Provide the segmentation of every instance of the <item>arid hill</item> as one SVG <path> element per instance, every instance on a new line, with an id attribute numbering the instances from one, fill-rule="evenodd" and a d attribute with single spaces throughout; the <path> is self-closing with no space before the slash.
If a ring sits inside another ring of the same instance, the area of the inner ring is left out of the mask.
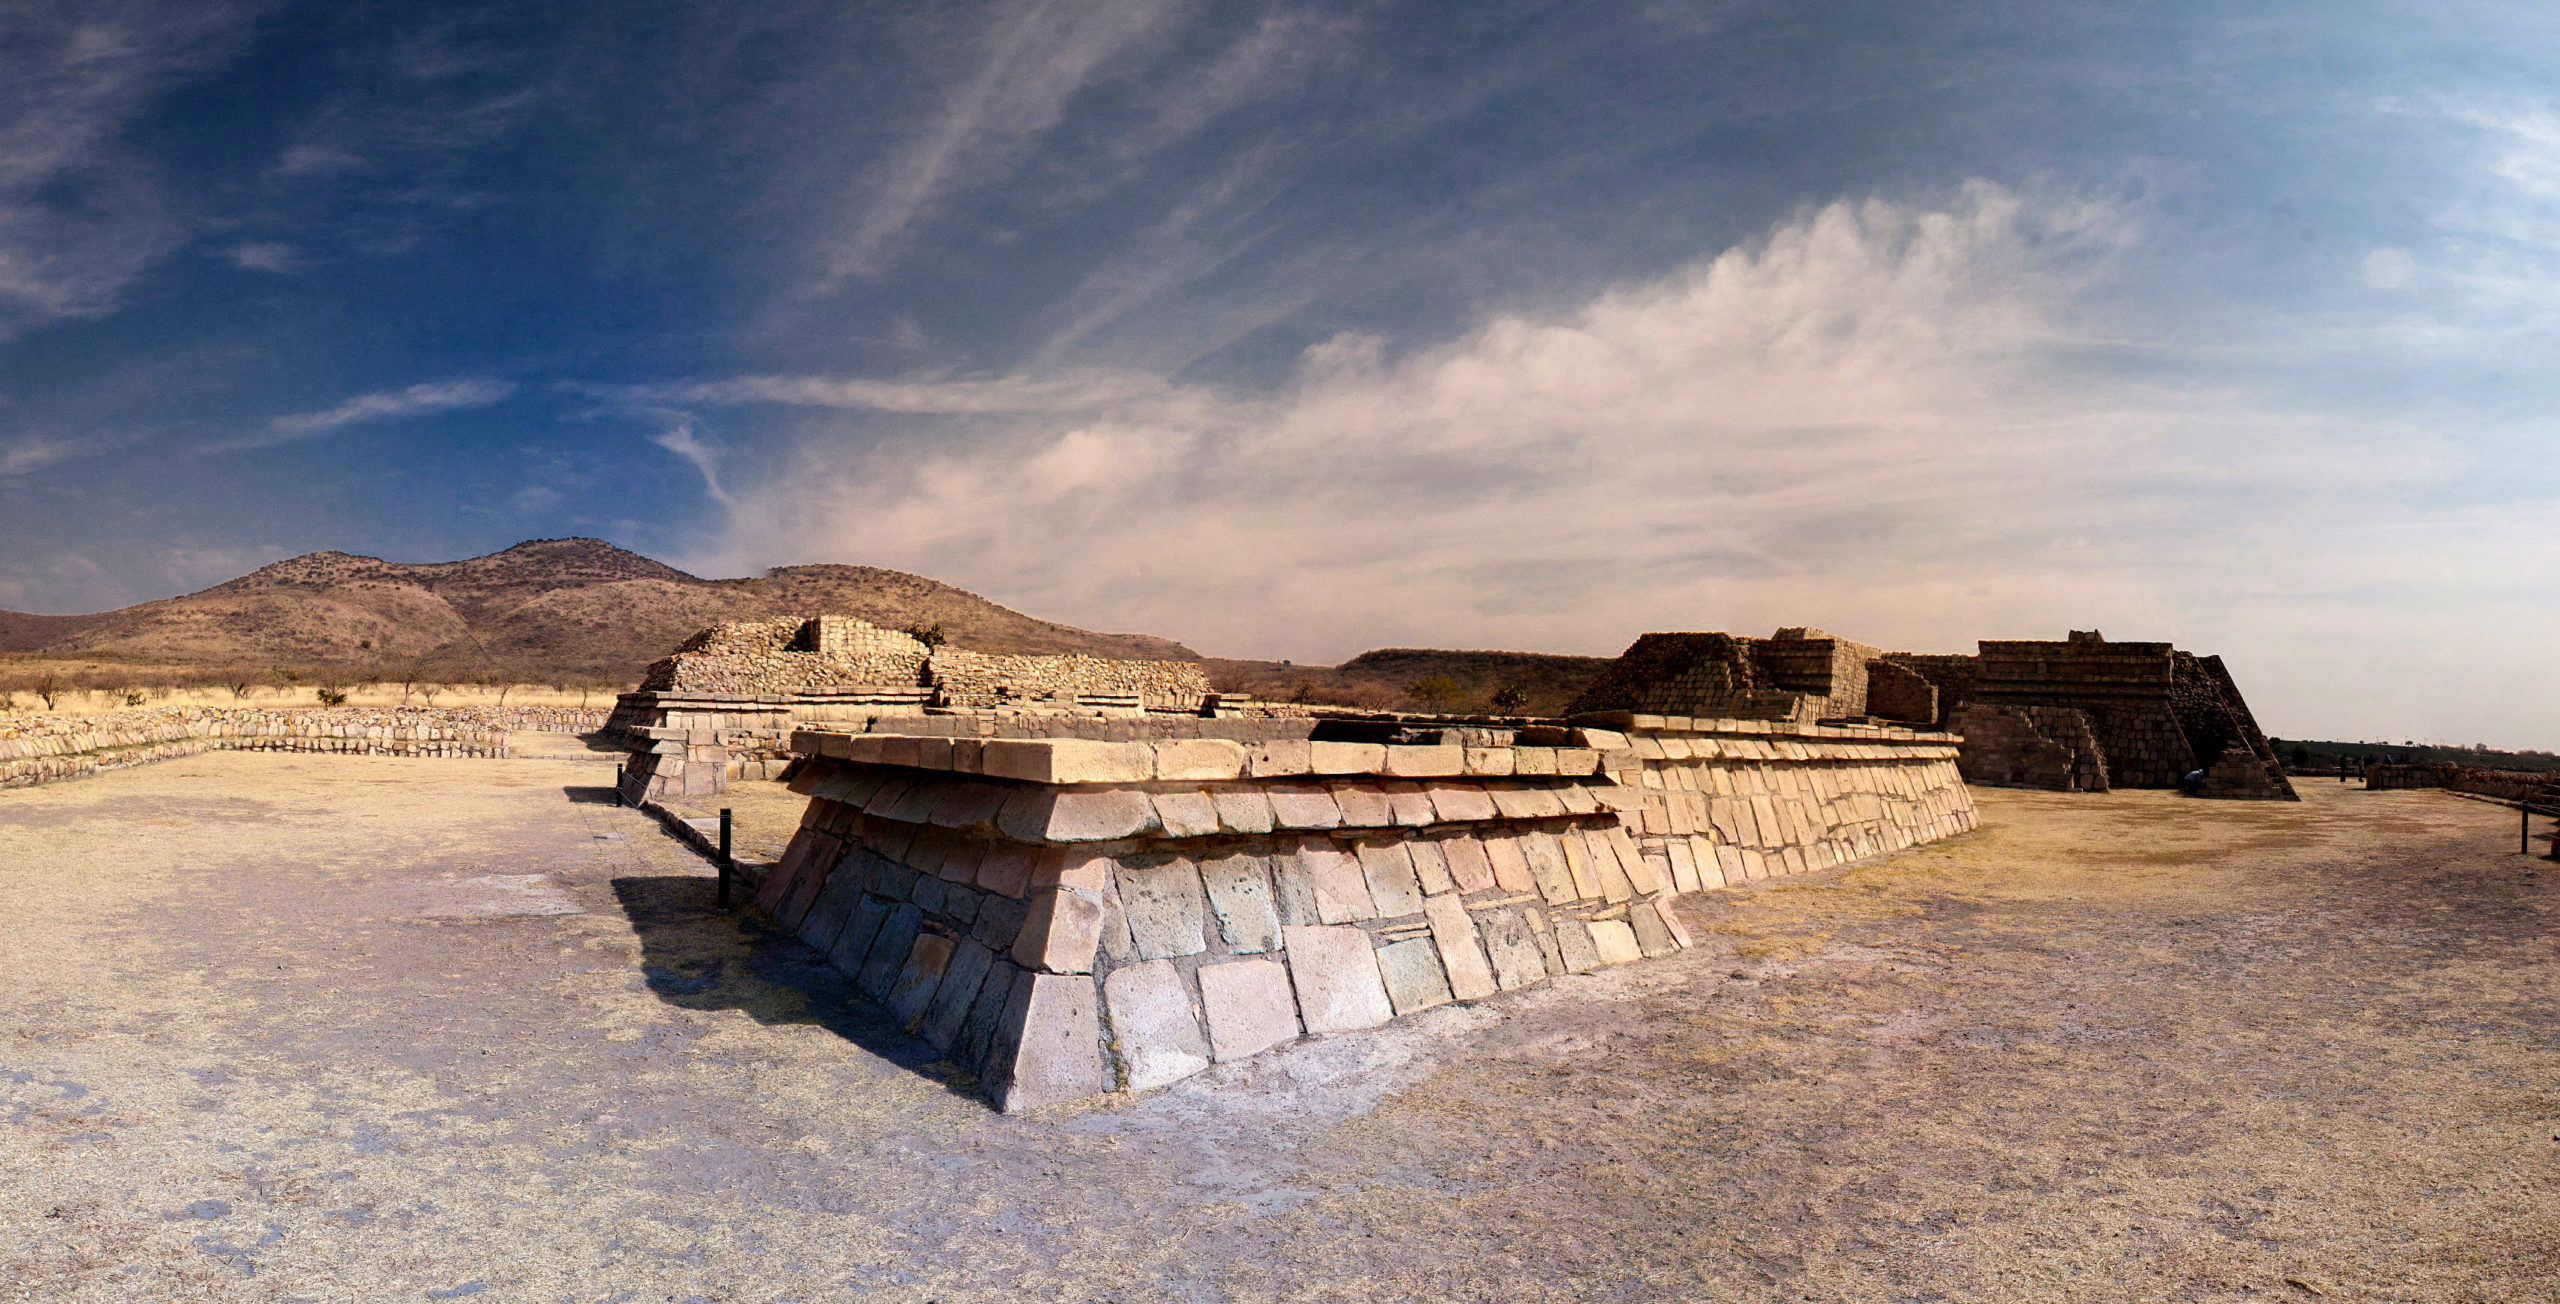
<path id="1" fill-rule="evenodd" d="M 0 611 L 0 651 L 57 659 L 204 671 L 219 667 L 289 668 L 307 674 L 396 675 L 423 661 L 445 677 L 495 673 L 534 682 L 586 677 L 625 684 L 691 633 L 717 621 L 820 612 L 851 614 L 891 628 L 937 624 L 954 645 L 992 652 L 1070 653 L 1139 659 L 1195 658 L 1179 643 L 1144 635 L 1099 633 L 1035 619 L 937 581 L 893 570 L 841 565 L 784 566 L 755 579 L 705 580 L 597 539 L 530 541 L 488 556 L 447 563 L 398 563 L 332 551 L 294 557 L 200 592 L 93 615 L 50 616 Z"/>
<path id="2" fill-rule="evenodd" d="M 1206 666 L 1218 687 L 1272 700 L 1299 700 L 1401 710 L 1498 711 L 1512 714 L 1551 715 L 1559 713 L 1609 662 L 1608 658 L 1501 651 L 1464 651 L 1396 648 L 1368 651 L 1334 668 L 1255 660 L 1209 659 Z M 1508 689 L 1517 693 L 1516 701 L 1495 702 L 1495 696 Z"/>

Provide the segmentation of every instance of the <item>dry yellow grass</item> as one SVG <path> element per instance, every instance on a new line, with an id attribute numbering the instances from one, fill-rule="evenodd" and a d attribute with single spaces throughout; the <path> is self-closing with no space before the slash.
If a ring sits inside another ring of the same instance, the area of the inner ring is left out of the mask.
<path id="1" fill-rule="evenodd" d="M 2301 806 L 1984 792 L 1981 833 L 1848 871 L 1696 899 L 1697 950 L 1232 1064 L 1142 1100 L 1008 1119 L 961 1095 L 798 944 L 709 911 L 706 869 L 636 814 L 596 801 L 613 758 L 552 738 L 507 762 L 221 754 L 0 797 L 0 963 L 12 977 L 0 1040 L 0 1299 L 935 1300 L 1295 1301 L 2522 1300 L 2560 1297 L 2560 984 L 2552 926 L 2560 868 L 2515 855 L 2511 813 L 2430 793 L 2309 789 Z"/>

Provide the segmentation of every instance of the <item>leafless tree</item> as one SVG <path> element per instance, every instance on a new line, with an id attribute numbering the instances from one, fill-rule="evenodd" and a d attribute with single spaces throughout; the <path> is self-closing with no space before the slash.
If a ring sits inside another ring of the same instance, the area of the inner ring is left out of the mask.
<path id="1" fill-rule="evenodd" d="M 54 711 L 59 697 L 66 689 L 57 671 L 46 670 L 38 676 L 31 689 L 43 702 L 47 711 Z"/>

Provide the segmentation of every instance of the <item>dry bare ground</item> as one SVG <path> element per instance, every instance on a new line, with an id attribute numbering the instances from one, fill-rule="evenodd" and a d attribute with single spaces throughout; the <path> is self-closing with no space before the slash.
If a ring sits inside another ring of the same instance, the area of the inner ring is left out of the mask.
<path id="1" fill-rule="evenodd" d="M 2434 793 L 2311 790 L 2301 806 L 1983 792 L 1984 832 L 1846 872 L 1696 901 L 1700 950 L 1227 1066 L 1140 1101 L 1009 1119 L 986 1112 L 793 943 L 708 910 L 708 871 L 639 816 L 604 802 L 611 757 L 561 748 L 504 762 L 221 754 L 1 797 L 0 1298 L 36 1300 L 1291 1300 L 2521 1300 L 2560 1297 L 2560 1101 L 2551 863 L 2515 855 L 2511 813 Z"/>

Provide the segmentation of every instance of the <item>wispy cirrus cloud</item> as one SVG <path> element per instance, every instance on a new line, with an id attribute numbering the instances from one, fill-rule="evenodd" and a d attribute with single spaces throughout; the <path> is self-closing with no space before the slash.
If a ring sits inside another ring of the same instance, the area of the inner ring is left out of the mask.
<path id="1" fill-rule="evenodd" d="M 411 385 L 402 389 L 362 394 L 326 409 L 280 416 L 269 421 L 262 432 L 204 445 L 198 451 L 206 454 L 253 450 L 301 440 L 352 425 L 396 420 L 451 411 L 487 407 L 503 401 L 516 391 L 514 381 L 476 379 Z"/>

